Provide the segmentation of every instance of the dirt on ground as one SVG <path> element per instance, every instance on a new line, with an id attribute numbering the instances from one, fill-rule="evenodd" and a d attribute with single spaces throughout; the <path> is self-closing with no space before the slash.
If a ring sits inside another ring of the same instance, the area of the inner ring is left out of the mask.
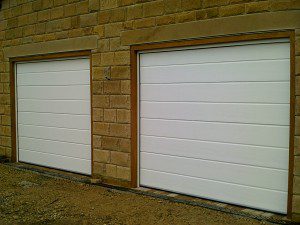
<path id="1" fill-rule="evenodd" d="M 269 224 L 269 223 L 243 217 L 240 217 L 200 207 L 177 203 L 113 189 L 66 180 L 54 178 L 29 171 L 20 170 L 6 165 L 0 164 L 0 224 L 108 224 L 128 224 L 132 225 L 139 224 L 177 224 L 232 225 L 244 225 Z"/>

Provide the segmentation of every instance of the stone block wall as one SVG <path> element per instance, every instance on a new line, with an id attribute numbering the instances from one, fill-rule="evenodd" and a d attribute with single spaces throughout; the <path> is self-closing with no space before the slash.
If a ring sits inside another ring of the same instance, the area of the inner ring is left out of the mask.
<path id="1" fill-rule="evenodd" d="M 30 55 L 34 52 L 47 53 L 45 49 L 49 48 L 49 52 L 78 51 L 81 45 L 87 47 L 76 38 L 85 37 L 94 37 L 96 44 L 90 47 L 92 54 L 92 87 L 93 91 L 92 102 L 93 120 L 92 124 L 93 140 L 94 175 L 108 181 L 119 181 L 125 184 L 130 182 L 130 159 L 131 155 L 130 112 L 130 45 L 144 43 L 202 37 L 226 34 L 235 34 L 235 30 L 244 33 L 256 31 L 292 29 L 296 31 L 296 67 L 296 106 L 294 188 L 293 209 L 294 217 L 300 219 L 300 93 L 300 25 L 295 18 L 294 25 L 290 25 L 292 20 L 278 15 L 300 14 L 300 0 L 295 0 L 2 0 L 2 8 L 0 12 L 0 155 L 11 157 L 12 152 L 11 145 L 10 72 L 9 57 Z M 221 27 L 212 34 L 213 26 L 208 27 L 210 23 Z M 247 21 L 234 24 L 227 21 Z M 265 25 L 271 19 L 270 25 Z M 192 30 L 197 25 L 197 30 Z M 263 20 L 258 18 L 268 18 Z"/>

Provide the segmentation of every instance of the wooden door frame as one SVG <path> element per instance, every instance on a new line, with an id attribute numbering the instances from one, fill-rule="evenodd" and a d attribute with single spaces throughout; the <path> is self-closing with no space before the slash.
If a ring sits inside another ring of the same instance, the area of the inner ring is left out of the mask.
<path id="1" fill-rule="evenodd" d="M 93 175 L 93 129 L 92 123 L 93 119 L 92 100 L 92 92 L 93 94 L 92 85 L 92 56 L 91 51 L 88 50 L 68 52 L 58 53 L 54 53 L 39 55 L 17 57 L 9 59 L 10 67 L 10 90 L 11 112 L 11 145 L 12 149 L 11 162 L 18 162 L 17 151 L 17 127 L 16 100 L 16 80 L 15 67 L 16 63 L 34 61 L 49 60 L 54 59 L 52 60 L 67 58 L 88 57 L 90 62 L 90 108 L 91 122 L 90 120 L 91 126 L 91 175 Z"/>
<path id="2" fill-rule="evenodd" d="M 290 42 L 290 113 L 289 146 L 289 161 L 288 184 L 287 214 L 290 219 L 292 215 L 293 180 L 294 158 L 295 111 L 295 30 L 283 30 L 285 31 L 267 32 L 235 35 L 204 38 L 199 39 L 175 41 L 155 43 L 149 43 L 137 45 L 133 45 L 130 47 L 131 77 L 131 187 L 138 187 L 138 156 L 139 152 L 138 145 L 138 104 L 138 62 L 138 52 L 148 50 L 157 50 L 183 47 L 207 45 L 210 44 L 218 44 L 239 42 L 248 41 L 262 40 L 284 38 L 288 38 Z"/>

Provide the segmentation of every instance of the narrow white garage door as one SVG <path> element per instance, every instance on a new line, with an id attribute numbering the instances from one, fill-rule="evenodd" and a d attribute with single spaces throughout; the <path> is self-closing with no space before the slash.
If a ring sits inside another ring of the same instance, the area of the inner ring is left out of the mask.
<path id="1" fill-rule="evenodd" d="M 89 59 L 85 58 L 71 59 L 17 63 L 16 68 L 17 85 L 18 131 L 18 145 L 19 161 L 86 174 L 91 174 L 91 136 L 90 95 L 90 64 Z"/>
<path id="2" fill-rule="evenodd" d="M 139 71 L 140 125 L 139 145 L 140 151 L 140 185 L 162 189 L 275 212 L 287 213 L 287 205 L 289 141 L 290 58 L 289 43 L 283 39 L 271 42 L 267 41 L 260 43 L 240 43 L 224 46 L 213 46 L 190 49 L 170 50 L 140 53 L 140 67 Z"/>

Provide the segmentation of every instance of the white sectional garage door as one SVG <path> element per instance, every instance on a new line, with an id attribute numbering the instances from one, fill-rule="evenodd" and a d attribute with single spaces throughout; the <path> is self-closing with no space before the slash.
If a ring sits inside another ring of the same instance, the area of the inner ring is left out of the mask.
<path id="1" fill-rule="evenodd" d="M 289 43 L 285 40 L 241 43 L 188 49 L 167 50 L 158 52 L 140 52 L 139 57 L 139 113 L 140 185 L 196 196 L 281 213 L 287 213 L 288 168 L 289 146 L 290 58 Z"/>
<path id="2" fill-rule="evenodd" d="M 19 161 L 86 174 L 91 174 L 91 136 L 90 95 L 90 63 L 88 58 L 78 58 L 76 59 L 71 59 L 17 63 L 16 68 L 17 88 L 18 152 Z"/>

